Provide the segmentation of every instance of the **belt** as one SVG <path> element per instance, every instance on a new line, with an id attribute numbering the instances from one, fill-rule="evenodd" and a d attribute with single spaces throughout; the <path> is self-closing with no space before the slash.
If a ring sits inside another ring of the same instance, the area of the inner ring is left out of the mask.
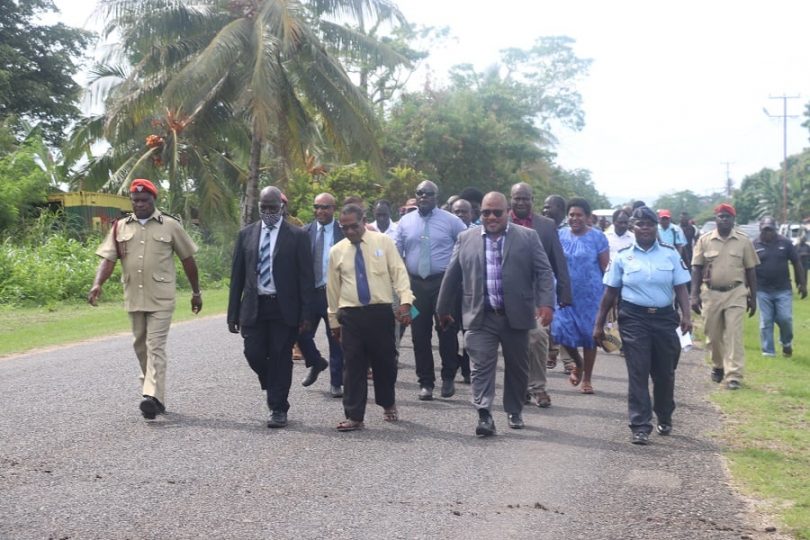
<path id="1" fill-rule="evenodd" d="M 442 278 L 444 276 L 444 272 L 439 272 L 441 273 L 436 273 L 428 276 L 424 278 L 416 274 L 409 274 L 409 277 L 413 280 L 432 281 L 430 280 L 438 279 Z"/>
<path id="2" fill-rule="evenodd" d="M 734 289 L 738 287 L 738 286 L 742 284 L 739 282 L 734 283 L 734 284 L 726 286 L 714 286 L 708 285 L 708 288 L 713 291 L 722 292 L 726 292 Z"/>
<path id="3" fill-rule="evenodd" d="M 641 312 L 649 314 L 666 314 L 671 313 L 675 310 L 672 305 L 661 307 L 650 307 L 640 306 L 627 301 L 622 300 L 620 306 L 621 308 L 626 309 L 633 311 Z"/>
<path id="4" fill-rule="evenodd" d="M 370 310 L 375 310 L 386 309 L 392 312 L 392 304 L 386 304 L 380 303 L 378 304 L 371 304 L 360 306 L 352 306 L 340 307 L 339 310 L 355 311 Z"/>
<path id="5" fill-rule="evenodd" d="M 506 315 L 505 310 L 506 309 L 501 308 L 497 309 L 493 308 L 487 306 L 485 309 L 485 312 L 490 313 L 497 315 L 502 316 Z"/>
<path id="6" fill-rule="evenodd" d="M 321 291 L 326 290 L 326 285 L 321 286 L 315 287 L 316 292 L 317 291 Z"/>
<path id="7" fill-rule="evenodd" d="M 278 295 L 276 294 L 260 294 L 259 296 L 259 300 L 273 300 L 277 299 Z"/>

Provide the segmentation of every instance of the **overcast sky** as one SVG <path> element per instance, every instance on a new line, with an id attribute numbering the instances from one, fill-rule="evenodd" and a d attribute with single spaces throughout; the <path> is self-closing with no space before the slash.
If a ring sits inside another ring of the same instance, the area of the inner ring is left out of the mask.
<path id="1" fill-rule="evenodd" d="M 453 39 L 428 58 L 433 81 L 440 81 L 451 65 L 470 62 L 480 70 L 497 60 L 500 48 L 530 46 L 539 35 L 565 35 L 575 39 L 577 55 L 594 60 L 589 75 L 580 85 L 587 124 L 581 132 L 559 131 L 558 161 L 563 167 L 590 169 L 597 188 L 616 202 L 639 198 L 651 203 L 659 194 L 687 189 L 703 194 L 722 189 L 726 180 L 726 161 L 737 186 L 743 177 L 765 167 L 778 168 L 783 154 L 782 120 L 767 118 L 764 107 L 773 115 L 782 115 L 783 103 L 769 96 L 801 96 L 788 101 L 788 114 L 799 116 L 788 120 L 787 145 L 789 155 L 806 148 L 810 131 L 802 127 L 805 104 L 810 102 L 810 2 L 782 0 L 745 2 L 720 0 L 682 0 L 678 2 L 571 0 L 501 0 L 487 3 L 426 0 L 398 0 L 398 4 L 409 20 L 422 25 L 449 26 Z M 56 0 L 66 23 L 83 27 L 92 8 L 78 0 Z M 421 84 L 425 77 L 420 73 L 413 82 Z"/>

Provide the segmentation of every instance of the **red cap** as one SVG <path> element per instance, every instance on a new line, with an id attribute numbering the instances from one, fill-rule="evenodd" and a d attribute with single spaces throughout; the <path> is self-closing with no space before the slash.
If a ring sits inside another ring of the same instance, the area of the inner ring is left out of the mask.
<path id="1" fill-rule="evenodd" d="M 666 209 L 660 209 L 659 208 L 658 213 L 659 218 L 670 218 L 671 220 L 671 214 L 670 210 Z"/>
<path id="2" fill-rule="evenodd" d="M 146 179 L 135 179 L 131 184 L 130 188 L 130 192 L 134 193 L 146 191 L 151 193 L 154 197 L 158 197 L 158 191 L 155 185 L 150 181 Z"/>
<path id="3" fill-rule="evenodd" d="M 725 212 L 733 216 L 736 216 L 736 211 L 734 207 L 730 204 L 726 203 L 721 203 L 714 208 L 714 213 L 717 214 L 723 212 Z"/>

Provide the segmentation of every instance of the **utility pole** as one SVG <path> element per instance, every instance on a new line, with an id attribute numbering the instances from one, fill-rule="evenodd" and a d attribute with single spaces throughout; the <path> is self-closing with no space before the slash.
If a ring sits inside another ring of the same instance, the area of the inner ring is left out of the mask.
<path id="1" fill-rule="evenodd" d="M 788 165 L 787 160 L 787 118 L 797 118 L 799 115 L 787 115 L 787 103 L 788 99 L 799 99 L 800 95 L 791 96 L 783 95 L 781 96 L 769 96 L 769 99 L 778 99 L 782 100 L 783 108 L 783 113 L 780 115 L 772 115 L 764 108 L 765 114 L 772 118 L 781 118 L 783 122 L 783 155 L 782 178 L 782 214 L 781 219 L 782 223 L 788 223 L 787 202 L 787 169 Z"/>
<path id="2" fill-rule="evenodd" d="M 730 175 L 730 166 L 734 162 L 720 162 L 726 166 L 726 174 L 725 189 L 727 197 L 732 197 L 734 185 Z"/>

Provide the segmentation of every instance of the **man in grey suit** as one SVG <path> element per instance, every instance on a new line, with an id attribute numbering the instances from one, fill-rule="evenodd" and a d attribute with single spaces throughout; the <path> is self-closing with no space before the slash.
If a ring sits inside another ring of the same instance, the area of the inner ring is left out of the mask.
<path id="1" fill-rule="evenodd" d="M 571 287 L 566 258 L 559 239 L 556 221 L 533 213 L 533 194 L 532 187 L 524 182 L 512 185 L 510 218 L 513 223 L 533 229 L 537 232 L 550 263 L 556 282 L 557 305 L 564 307 L 572 303 Z M 529 384 L 527 394 L 527 402 L 534 398 L 538 407 L 545 408 L 551 405 L 550 397 L 546 391 L 549 336 L 548 328 L 539 325 L 529 333 Z"/>
<path id="2" fill-rule="evenodd" d="M 494 396 L 498 346 L 502 347 L 505 365 L 504 408 L 508 415 L 509 428 L 523 429 L 522 408 L 528 381 L 528 332 L 537 327 L 537 318 L 545 326 L 550 324 L 553 314 L 554 295 L 552 273 L 547 256 L 535 231 L 509 222 L 507 201 L 503 193 L 491 192 L 484 197 L 481 207 L 482 227 L 470 229 L 460 234 L 441 286 L 436 310 L 442 326 L 451 325 L 456 296 L 461 289 L 463 326 L 467 329 L 465 344 L 471 358 L 473 403 L 479 414 L 476 436 L 490 436 L 496 433 L 491 411 Z"/>

